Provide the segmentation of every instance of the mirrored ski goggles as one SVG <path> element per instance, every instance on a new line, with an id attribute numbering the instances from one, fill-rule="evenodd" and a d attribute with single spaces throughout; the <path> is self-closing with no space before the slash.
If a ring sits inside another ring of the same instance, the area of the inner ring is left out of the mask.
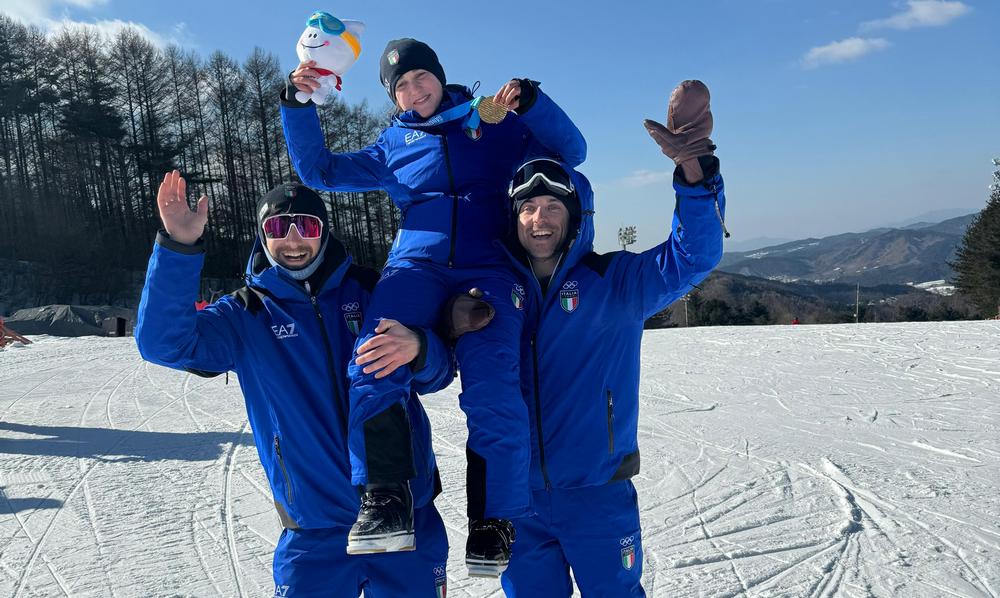
<path id="1" fill-rule="evenodd" d="M 269 217 L 263 221 L 262 226 L 263 232 L 266 239 L 283 239 L 287 237 L 293 225 L 302 239 L 317 239 L 321 237 L 323 224 L 319 217 L 307 214 L 280 214 Z"/>
<path id="2" fill-rule="evenodd" d="M 569 174 L 559 163 L 548 159 L 538 159 L 527 163 L 520 167 L 509 185 L 508 196 L 513 200 L 520 199 L 537 185 L 541 184 L 556 196 L 564 197 L 575 194 L 575 188 Z"/>

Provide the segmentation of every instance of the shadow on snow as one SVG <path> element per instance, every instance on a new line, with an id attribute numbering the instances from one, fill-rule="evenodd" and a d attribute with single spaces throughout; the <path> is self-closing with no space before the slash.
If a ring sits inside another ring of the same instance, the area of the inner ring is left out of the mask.
<path id="1" fill-rule="evenodd" d="M 4 422 L 0 422 L 0 432 L 6 431 L 30 435 L 32 438 L 0 438 L 0 454 L 16 454 L 34 456 L 85 458 L 109 463 L 146 462 L 166 460 L 189 461 L 214 461 L 221 457 L 227 446 L 237 442 L 245 446 L 253 446 L 252 438 L 249 434 L 242 440 L 240 432 L 196 432 L 182 433 L 57 426 L 41 426 Z"/>

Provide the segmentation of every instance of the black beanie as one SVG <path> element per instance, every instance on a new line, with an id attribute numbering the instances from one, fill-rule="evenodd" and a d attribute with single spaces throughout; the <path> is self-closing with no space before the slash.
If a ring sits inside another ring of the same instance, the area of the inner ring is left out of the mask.
<path id="1" fill-rule="evenodd" d="M 399 78 L 414 69 L 423 69 L 435 75 L 443 86 L 447 85 L 445 74 L 436 54 L 427 44 L 411 38 L 403 38 L 389 41 L 383 52 L 380 61 L 380 79 L 392 102 L 396 102 L 394 91 Z"/>
<path id="2" fill-rule="evenodd" d="M 327 210 L 323 201 L 315 191 L 299 183 L 283 183 L 270 190 L 258 201 L 256 209 L 258 228 L 258 234 L 261 234 L 263 221 L 270 216 L 293 213 L 314 215 L 321 219 L 323 226 L 323 239 L 327 236 L 329 227 Z"/>

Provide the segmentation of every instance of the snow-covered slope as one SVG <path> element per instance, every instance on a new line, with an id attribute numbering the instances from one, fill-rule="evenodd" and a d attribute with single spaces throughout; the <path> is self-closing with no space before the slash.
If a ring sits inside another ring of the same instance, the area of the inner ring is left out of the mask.
<path id="1" fill-rule="evenodd" d="M 1000 585 L 1000 324 L 993 322 L 888 325 L 678 329 L 647 332 L 644 348 L 641 423 L 642 473 L 637 478 L 646 553 L 644 584 L 650 596 L 999 596 Z M 0 596 L 271 596 L 270 555 L 280 528 L 252 446 L 236 378 L 206 380 L 143 363 L 130 339 L 38 337 L 35 345 L 0 351 Z M 461 559 L 464 542 L 464 424 L 454 387 L 427 399 L 446 491 L 437 502 L 451 534 L 449 596 L 500 596 L 497 583 L 467 580 Z"/>

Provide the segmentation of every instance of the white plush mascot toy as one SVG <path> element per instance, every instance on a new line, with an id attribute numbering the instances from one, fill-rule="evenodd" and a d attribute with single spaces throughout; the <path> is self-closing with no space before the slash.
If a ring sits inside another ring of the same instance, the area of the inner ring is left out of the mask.
<path id="1" fill-rule="evenodd" d="M 319 81 L 320 87 L 311 93 L 299 91 L 295 93 L 295 99 L 303 103 L 311 99 L 318 105 L 324 104 L 334 89 L 341 91 L 342 76 L 357 60 L 361 51 L 360 37 L 366 26 L 360 21 L 343 21 L 326 12 L 318 11 L 309 16 L 305 30 L 300 37 L 297 44 L 297 55 L 301 61 L 313 60 L 317 63 L 314 69 L 320 73 Z"/>

